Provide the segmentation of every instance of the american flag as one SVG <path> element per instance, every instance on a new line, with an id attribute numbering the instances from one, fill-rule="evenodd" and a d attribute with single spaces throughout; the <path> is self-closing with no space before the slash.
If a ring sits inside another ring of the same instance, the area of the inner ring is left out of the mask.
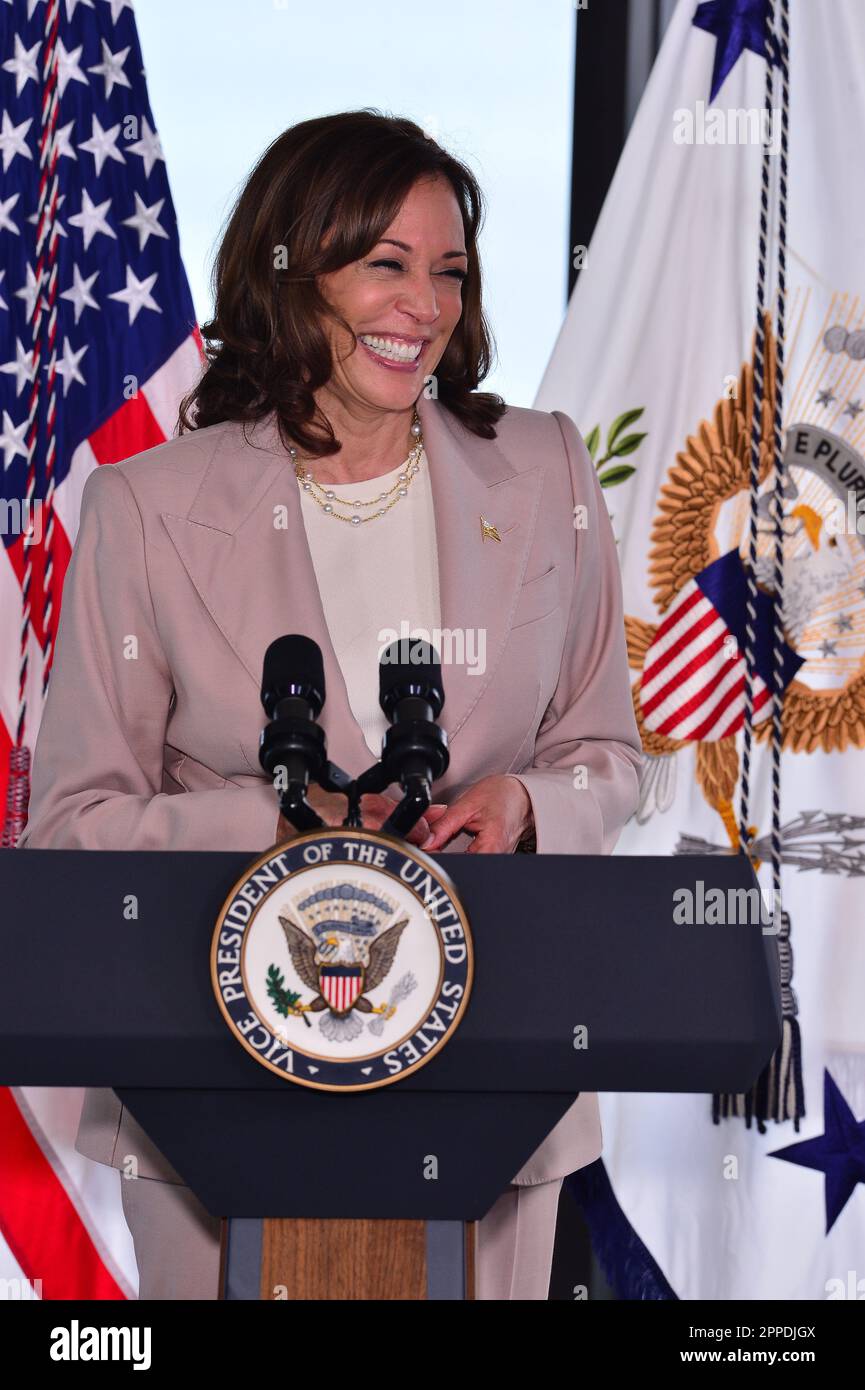
<path id="1" fill-rule="evenodd" d="M 65 573 L 77 532 L 81 490 L 90 471 L 162 442 L 175 432 L 178 401 L 201 373 L 202 345 L 182 259 L 165 162 L 148 98 L 132 0 L 0 0 L 0 442 L 3 492 L 2 529 L 5 558 L 0 564 L 0 806 L 4 806 L 3 846 L 14 846 L 26 819 L 30 753 L 36 738 L 50 672 Z M 134 1294 L 135 1267 L 123 1219 L 116 1172 L 79 1157 L 72 1148 L 82 1093 L 74 1091 L 0 1089 L 0 1278 L 22 1278 L 44 1298 L 125 1298 Z"/>
<path id="2" fill-rule="evenodd" d="M 709 742 L 732 736 L 743 727 L 745 699 L 746 579 L 739 551 L 730 551 L 703 569 L 682 587 L 657 629 L 647 653 L 639 689 L 641 710 L 646 728 L 677 740 Z M 766 715 L 772 687 L 772 596 L 758 589 L 756 605 L 753 699 L 755 721 Z M 782 688 L 786 688 L 803 660 L 786 643 L 783 649 Z"/>

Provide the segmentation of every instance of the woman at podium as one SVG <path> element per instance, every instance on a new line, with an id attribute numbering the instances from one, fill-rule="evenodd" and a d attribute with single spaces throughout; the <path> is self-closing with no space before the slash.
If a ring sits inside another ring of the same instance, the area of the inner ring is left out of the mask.
<path id="1" fill-rule="evenodd" d="M 441 650 L 451 765 L 410 839 L 430 851 L 506 854 L 526 847 L 540 853 L 608 853 L 637 802 L 640 746 L 630 698 L 616 549 L 595 469 L 569 416 L 512 407 L 478 388 L 492 361 L 477 246 L 483 196 L 471 172 L 410 121 L 360 110 L 307 121 L 288 129 L 264 152 L 238 197 L 217 257 L 214 318 L 203 327 L 208 367 L 181 407 L 177 437 L 116 465 L 93 469 L 83 490 L 79 533 L 67 576 L 50 688 L 35 752 L 30 817 L 21 845 L 60 848 L 262 851 L 291 835 L 256 756 L 262 721 L 258 687 L 265 648 L 284 632 L 304 632 L 322 648 L 328 684 L 325 724 L 330 758 L 355 777 L 379 754 L 387 722 L 378 702 L 378 664 L 386 632 L 458 634 L 459 659 Z M 142 1298 L 217 1298 L 220 1229 L 111 1091 L 90 1090 L 83 1109 L 76 1147 L 90 1159 L 119 1168 L 124 1209 L 135 1243 Z M 546 1299 L 562 1177 L 600 1156 L 598 1098 L 582 1093 L 477 1227 L 477 1296 L 486 1299 Z M 309 799 L 328 824 L 342 824 L 345 800 L 314 787 Z M 395 800 L 379 794 L 363 798 L 364 825 L 380 829 Z M 515 273 L 530 273 L 531 250 Z"/>

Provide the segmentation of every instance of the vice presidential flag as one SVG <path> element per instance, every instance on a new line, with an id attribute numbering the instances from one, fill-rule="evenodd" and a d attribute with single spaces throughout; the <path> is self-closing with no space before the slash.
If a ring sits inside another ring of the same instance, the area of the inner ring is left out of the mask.
<path id="1" fill-rule="evenodd" d="M 165 161 L 145 85 L 142 57 L 130 0 L 3 0 L 0 4 L 0 446 L 3 505 L 0 565 L 0 806 L 4 811 L 3 845 L 14 846 L 26 818 L 29 753 L 35 742 L 52 659 L 65 572 L 77 529 L 81 491 L 89 472 L 159 443 L 174 433 L 179 400 L 201 372 L 201 343 L 180 250 Z M 117 1172 L 80 1157 L 72 1148 L 82 1097 L 80 1090 L 0 1090 L 0 1277 L 21 1296 L 53 1298 L 125 1298 L 135 1293 L 136 1271 L 130 1238 L 122 1216 Z M 26 902 L 15 908 L 26 919 Z"/>
<path id="2" fill-rule="evenodd" d="M 865 1289 L 865 518 L 858 503 L 865 495 L 865 185 L 859 174 L 865 126 L 865 7 L 857 0 L 790 0 L 786 208 L 781 205 L 785 97 L 779 78 L 786 6 L 774 3 L 774 93 L 764 110 L 766 0 L 679 0 L 623 153 L 536 403 L 574 416 L 598 467 L 619 545 L 634 703 L 646 754 L 640 808 L 620 839 L 619 854 L 718 852 L 739 848 L 742 776 L 743 570 L 748 558 L 760 218 L 764 146 L 771 171 L 765 230 L 765 406 L 758 419 L 759 473 L 755 536 L 759 606 L 754 657 L 753 853 L 766 861 L 771 823 L 766 635 L 773 592 L 773 423 L 781 236 L 786 244 L 783 431 L 787 477 L 783 513 L 781 836 L 783 901 L 791 922 L 793 996 L 801 1031 L 804 1113 L 798 1122 L 714 1117 L 707 1095 L 602 1095 L 603 1158 L 574 1177 L 603 1266 L 623 1298 L 862 1299 Z"/>

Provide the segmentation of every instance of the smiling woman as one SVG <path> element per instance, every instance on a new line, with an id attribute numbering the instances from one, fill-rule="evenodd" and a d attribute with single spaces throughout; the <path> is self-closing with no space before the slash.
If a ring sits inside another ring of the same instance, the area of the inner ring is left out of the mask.
<path id="1" fill-rule="evenodd" d="M 279 815 L 274 788 L 255 762 L 262 725 L 260 675 L 266 647 L 284 632 L 304 633 L 321 647 L 328 697 L 321 719 L 332 760 L 355 779 L 379 756 L 388 722 L 377 695 L 383 633 L 442 633 L 443 726 L 451 761 L 408 839 L 431 852 L 508 854 L 531 845 L 539 853 L 608 853 L 637 802 L 639 746 L 627 668 L 616 548 L 595 469 L 573 422 L 564 414 L 516 409 L 477 388 L 491 364 L 477 242 L 483 205 L 475 177 L 411 121 L 360 110 L 304 122 L 279 136 L 255 165 L 231 215 L 215 265 L 215 314 L 204 327 L 208 366 L 181 408 L 179 437 L 87 477 L 75 550 L 68 570 L 50 687 L 34 757 L 29 821 L 20 844 L 39 848 L 263 851 L 296 833 Z M 206 1211 L 112 1091 L 90 1090 L 79 1125 L 78 1151 L 138 1177 L 120 1181 L 124 1210 L 133 1235 L 143 1298 L 214 1298 L 219 1290 L 219 1222 Z M 546 1299 L 562 1178 L 601 1153 L 598 1098 L 581 1094 L 477 1225 L 477 1296 L 482 1299 Z M 363 827 L 379 831 L 397 804 L 389 789 L 361 799 Z M 345 799 L 314 786 L 308 799 L 328 826 L 344 823 Z M 130 632 L 137 637 L 137 660 L 126 660 Z"/>
<path id="2" fill-rule="evenodd" d="M 452 185 L 444 176 L 417 178 L 387 229 L 391 234 L 380 239 L 370 253 L 349 266 L 322 276 L 319 283 L 335 318 L 326 320 L 335 367 L 323 394 L 332 407 L 339 394 L 356 394 L 376 403 L 381 410 L 404 411 L 416 400 L 419 376 L 430 382 L 458 325 L 463 310 L 462 290 L 468 253 L 462 248 L 464 236 L 460 207 Z M 395 373 L 407 380 L 392 380 Z"/>
<path id="3" fill-rule="evenodd" d="M 405 436 L 403 414 L 434 376 L 433 394 L 475 434 L 489 439 L 506 406 L 499 396 L 476 391 L 492 362 L 491 338 L 482 308 L 481 268 L 477 240 L 483 219 L 483 197 L 474 175 L 411 121 L 364 110 L 308 120 L 288 129 L 271 144 L 254 167 L 230 217 L 214 267 L 214 317 L 201 327 L 211 366 L 180 409 L 181 429 L 200 428 L 227 419 L 253 421 L 273 410 L 283 439 L 315 459 L 339 452 L 343 478 L 355 459 L 340 415 L 339 402 L 346 391 L 356 407 L 364 403 L 390 415 L 376 420 L 375 461 L 358 479 L 385 471 L 383 464 L 399 462 Z"/>

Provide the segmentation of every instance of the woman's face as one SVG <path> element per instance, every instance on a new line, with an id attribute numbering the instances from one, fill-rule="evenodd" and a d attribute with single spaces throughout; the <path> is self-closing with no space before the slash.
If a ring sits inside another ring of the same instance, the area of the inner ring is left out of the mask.
<path id="1" fill-rule="evenodd" d="M 449 182 L 443 178 L 418 180 L 380 241 L 366 257 L 319 278 L 322 293 L 351 326 L 358 338 L 356 350 L 340 325 L 326 319 L 335 365 L 326 389 L 352 402 L 387 411 L 407 409 L 418 398 L 427 376 L 433 374 L 459 319 L 462 307 L 461 285 L 468 266 L 460 207 Z"/>

